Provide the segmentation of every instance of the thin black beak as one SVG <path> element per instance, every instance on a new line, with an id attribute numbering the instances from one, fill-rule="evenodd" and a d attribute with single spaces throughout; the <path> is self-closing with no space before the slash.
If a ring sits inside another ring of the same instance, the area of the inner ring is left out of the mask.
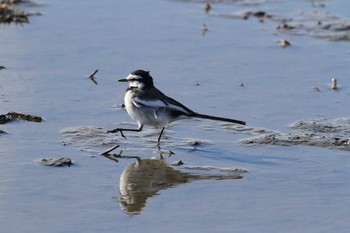
<path id="1" fill-rule="evenodd" d="M 120 82 L 128 82 L 128 80 L 124 78 L 124 79 L 117 80 Z"/>

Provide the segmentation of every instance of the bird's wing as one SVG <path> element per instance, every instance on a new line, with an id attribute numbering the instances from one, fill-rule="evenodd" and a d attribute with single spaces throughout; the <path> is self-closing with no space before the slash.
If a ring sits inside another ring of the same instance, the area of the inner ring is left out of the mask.
<path id="1" fill-rule="evenodd" d="M 133 97 L 132 100 L 133 104 L 137 107 L 141 107 L 145 106 L 153 108 L 167 107 L 167 106 L 163 101 L 156 99 L 141 99 L 137 97 Z"/>
<path id="2" fill-rule="evenodd" d="M 171 98 L 165 95 L 164 96 L 164 101 L 168 104 L 168 108 L 172 108 L 174 110 L 182 112 L 187 114 L 191 114 L 195 113 L 193 111 L 182 104 L 174 99 Z"/>
<path id="3" fill-rule="evenodd" d="M 144 106 L 150 107 L 154 109 L 162 108 L 166 108 L 170 110 L 184 112 L 182 113 L 189 114 L 193 114 L 194 112 L 182 104 L 175 100 L 167 96 L 157 89 L 156 88 L 151 91 L 153 92 L 149 92 L 147 98 L 144 98 L 147 96 L 143 95 L 140 95 L 140 98 L 136 97 L 135 96 L 132 100 L 135 106 L 139 107 Z M 149 93 L 153 93 L 150 96 Z"/>

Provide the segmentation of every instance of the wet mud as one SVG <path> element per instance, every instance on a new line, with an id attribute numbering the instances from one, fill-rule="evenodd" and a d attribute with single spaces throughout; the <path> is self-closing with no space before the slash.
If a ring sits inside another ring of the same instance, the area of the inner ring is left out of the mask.
<path id="1" fill-rule="evenodd" d="M 289 4 L 288 1 L 271 1 L 267 0 L 259 1 L 240 0 L 215 1 L 178 0 L 178 2 L 193 2 L 203 4 L 204 13 L 210 16 L 231 19 L 238 19 L 245 20 L 256 19 L 260 22 L 263 23 L 267 21 L 274 23 L 275 32 L 296 35 L 305 35 L 333 41 L 350 41 L 350 32 L 349 34 L 350 24 L 347 19 L 330 12 L 325 1 L 309 1 L 309 4 L 305 4 L 305 9 L 299 9 L 295 11 L 291 9 L 292 14 L 280 15 L 276 14 L 272 11 L 266 10 L 266 6 L 271 6 L 273 3 L 276 8 L 287 8 Z M 238 7 L 238 10 L 231 12 L 224 12 L 221 10 L 217 10 L 217 5 L 226 5 Z"/>
<path id="2" fill-rule="evenodd" d="M 284 146 L 299 145 L 323 147 L 327 148 L 345 150 L 350 150 L 350 118 L 340 118 L 332 120 L 322 119 L 314 119 L 300 120 L 289 125 L 293 132 L 287 133 L 270 130 L 262 130 L 261 132 L 251 129 L 251 132 L 256 136 L 240 140 L 240 144 L 251 145 L 273 145 Z"/>
<path id="3" fill-rule="evenodd" d="M 93 148 L 104 146 L 102 147 L 115 145 L 117 139 L 113 135 L 107 134 L 107 130 L 100 127 L 94 126 L 79 126 L 77 127 L 71 127 L 61 130 L 61 132 L 64 136 L 66 138 L 58 143 L 65 146 L 70 145 L 74 145 L 79 147 L 83 151 L 94 154 L 99 154 L 99 151 Z"/>
<path id="4" fill-rule="evenodd" d="M 325 118 L 321 119 L 307 119 L 299 120 L 289 125 L 292 132 L 282 132 L 272 129 L 257 127 L 242 126 L 228 123 L 224 123 L 220 124 L 222 128 L 230 131 L 234 133 L 239 133 L 243 135 L 249 135 L 249 137 L 238 140 L 241 145 L 270 145 L 285 146 L 300 145 L 322 147 L 333 149 L 350 150 L 350 118 L 344 118 L 330 120 Z M 99 150 L 105 150 L 106 146 L 113 146 L 113 150 L 119 147 L 118 142 L 122 138 L 118 135 L 107 134 L 105 129 L 93 126 L 80 126 L 65 129 L 61 131 L 65 138 L 61 143 L 63 145 L 72 145 L 76 146 L 81 150 L 95 155 L 103 153 Z M 204 146 L 215 145 L 215 143 L 209 141 L 197 139 L 184 139 L 174 145 L 175 148 L 190 147 L 195 150 Z M 126 146 L 133 147 L 128 140 L 123 140 L 122 144 Z M 151 144 L 156 148 L 155 142 L 145 139 L 147 144 Z M 165 154 L 171 155 L 175 152 L 165 152 L 160 150 L 160 155 Z M 120 158 L 121 153 L 116 155 L 115 159 Z M 172 140 L 170 135 L 166 140 Z"/>

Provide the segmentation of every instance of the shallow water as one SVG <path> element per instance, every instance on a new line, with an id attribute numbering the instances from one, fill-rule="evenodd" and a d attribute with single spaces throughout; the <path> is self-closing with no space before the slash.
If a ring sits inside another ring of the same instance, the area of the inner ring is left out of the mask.
<path id="1" fill-rule="evenodd" d="M 349 81 L 348 77 L 349 46 L 348 42 L 334 42 L 305 35 L 299 36 L 277 31 L 275 21 L 267 20 L 263 23 L 253 18 L 246 20 L 208 15 L 203 10 L 204 4 L 186 1 L 95 1 L 60 1 L 48 0 L 46 6 L 28 9 L 42 12 L 43 16 L 32 16 L 28 25 L 0 25 L 1 64 L 8 68 L 0 71 L 0 115 L 12 111 L 41 115 L 45 120 L 41 123 L 21 121 L 0 125 L 0 129 L 9 134 L 0 134 L 0 232 L 158 232 L 162 231 L 193 232 L 344 232 L 348 230 L 350 175 L 348 151 L 312 146 L 243 145 L 240 140 L 266 132 L 294 133 L 288 125 L 300 120 L 349 118 Z M 122 124 L 132 127 L 133 123 L 125 111 L 115 106 L 122 103 L 125 85 L 115 82 L 137 68 L 150 70 L 158 87 L 166 93 L 198 112 L 246 120 L 251 131 L 203 120 L 181 121 L 167 129 L 160 148 L 167 165 L 182 174 L 215 176 L 222 173 L 221 169 L 245 169 L 241 179 L 210 179 L 192 180 L 161 189 L 146 199 L 144 206 L 138 214 L 130 216 L 124 209 L 119 188 L 121 174 L 136 159 L 119 159 L 118 164 L 98 154 L 118 143 L 125 156 L 139 156 L 144 159 L 161 157 L 155 143 L 158 131 L 148 128 L 140 134 L 125 133 L 127 138 L 103 133 Z M 326 7 L 313 7 L 310 1 L 265 1 L 261 4 L 248 6 L 236 1 L 213 5 L 212 13 L 231 13 L 247 10 L 262 10 L 291 18 L 304 10 L 327 11 L 346 20 L 349 2 L 339 1 L 319 1 Z M 71 167 L 56 168 L 39 165 L 40 158 L 71 157 L 74 163 Z M 292 45 L 284 49 L 278 47 L 278 40 L 287 38 Z M 86 77 L 98 68 L 97 86 Z M 338 79 L 339 90 L 331 90 L 328 85 L 333 77 Z M 182 160 L 185 164 L 176 168 L 169 164 Z M 77 128 L 85 135 L 66 134 Z M 203 37 L 201 29 L 203 22 L 209 29 Z M 216 168 L 212 170 L 185 169 L 190 168 Z M 169 149 L 175 153 L 168 157 Z"/>

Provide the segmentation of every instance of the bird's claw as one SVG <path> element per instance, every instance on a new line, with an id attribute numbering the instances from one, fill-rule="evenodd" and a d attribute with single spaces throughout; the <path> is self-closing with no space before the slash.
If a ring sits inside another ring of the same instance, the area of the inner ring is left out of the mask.
<path id="1" fill-rule="evenodd" d="M 122 130 L 117 128 L 117 129 L 107 131 L 107 133 L 116 133 L 120 132 L 122 137 L 126 139 L 126 136 L 124 135 Z"/>
<path id="2" fill-rule="evenodd" d="M 110 130 L 106 132 L 108 133 L 116 133 L 120 130 L 116 129 L 113 129 L 115 130 Z"/>
<path id="3" fill-rule="evenodd" d="M 127 139 L 125 135 L 124 136 L 123 131 L 120 130 L 121 135 L 124 139 L 125 137 L 125 141 Z"/>

